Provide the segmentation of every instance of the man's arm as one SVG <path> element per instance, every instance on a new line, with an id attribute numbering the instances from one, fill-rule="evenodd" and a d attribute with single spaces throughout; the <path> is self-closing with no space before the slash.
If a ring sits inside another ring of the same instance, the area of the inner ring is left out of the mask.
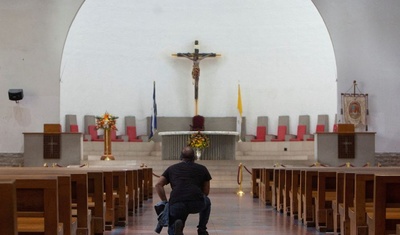
<path id="1" fill-rule="evenodd" d="M 204 195 L 208 196 L 210 191 L 210 181 L 205 181 L 203 185 L 203 186 L 202 190 Z"/>
<path id="2" fill-rule="evenodd" d="M 163 176 L 161 176 L 158 181 L 155 185 L 155 189 L 158 195 L 162 201 L 168 201 L 166 195 L 164 188 L 164 186 L 168 184 L 168 183 L 167 179 Z"/>

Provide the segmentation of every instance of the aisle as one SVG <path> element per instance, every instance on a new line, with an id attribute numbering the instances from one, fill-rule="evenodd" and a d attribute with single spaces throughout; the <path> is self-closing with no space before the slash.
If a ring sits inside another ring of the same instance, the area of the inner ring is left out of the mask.
<path id="1" fill-rule="evenodd" d="M 260 204 L 258 199 L 253 199 L 250 193 L 245 194 L 243 197 L 239 197 L 235 194 L 231 193 L 218 193 L 210 195 L 212 206 L 211 216 L 208 226 L 208 231 L 210 235 L 259 235 L 263 234 L 274 235 L 314 235 L 323 234 L 318 232 L 313 228 L 307 228 L 296 221 L 291 220 L 289 216 L 284 215 L 275 211 L 270 207 L 266 207 Z M 158 234 L 154 232 L 156 221 L 156 215 L 152 206 L 158 202 L 158 196 L 154 195 L 152 200 L 146 201 L 143 206 L 136 215 L 129 217 L 129 222 L 128 226 L 123 228 L 118 227 L 111 231 L 105 233 L 105 235 L 116 235 L 139 234 L 141 235 Z M 188 219 L 184 233 L 186 235 L 197 235 L 196 227 L 198 219 L 198 215 L 190 215 Z M 167 230 L 165 227 L 160 234 L 167 234 Z"/>

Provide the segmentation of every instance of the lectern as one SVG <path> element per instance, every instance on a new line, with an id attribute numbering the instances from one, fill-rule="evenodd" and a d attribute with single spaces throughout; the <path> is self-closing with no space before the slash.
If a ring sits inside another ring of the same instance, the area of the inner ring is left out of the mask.
<path id="1" fill-rule="evenodd" d="M 338 124 L 338 129 L 334 132 L 330 132 L 316 133 L 315 135 L 314 148 L 315 160 L 326 165 L 333 166 L 340 166 L 347 163 L 350 163 L 355 166 L 362 166 L 369 162 L 370 163 L 374 163 L 375 159 L 375 132 L 355 132 L 353 124 Z"/>

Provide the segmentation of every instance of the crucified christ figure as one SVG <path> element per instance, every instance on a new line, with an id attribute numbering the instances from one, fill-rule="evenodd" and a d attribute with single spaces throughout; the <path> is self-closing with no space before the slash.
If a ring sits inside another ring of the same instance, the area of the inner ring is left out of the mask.
<path id="1" fill-rule="evenodd" d="M 194 90 L 195 96 L 194 94 L 196 108 L 195 113 L 195 115 L 198 115 L 198 110 L 197 106 L 198 100 L 198 90 L 200 71 L 200 67 L 199 65 L 200 61 L 208 57 L 213 57 L 220 56 L 219 54 L 213 53 L 199 53 L 199 45 L 197 39 L 194 44 L 194 53 L 181 53 L 173 54 L 173 56 L 182 57 L 186 58 L 192 61 L 193 61 L 192 76 L 194 86 Z"/>

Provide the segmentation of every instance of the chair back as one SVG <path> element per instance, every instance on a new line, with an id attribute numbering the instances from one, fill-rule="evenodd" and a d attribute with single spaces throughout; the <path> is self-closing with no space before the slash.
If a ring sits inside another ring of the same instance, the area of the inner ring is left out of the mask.
<path id="1" fill-rule="evenodd" d="M 88 129 L 89 135 L 90 135 L 92 140 L 96 140 L 98 139 L 98 135 L 97 130 L 95 125 L 88 125 Z"/>
<path id="2" fill-rule="evenodd" d="M 203 116 L 199 115 L 197 115 L 193 117 L 192 120 L 191 130 L 194 131 L 203 131 L 204 129 L 204 120 L 205 120 Z"/>
<path id="3" fill-rule="evenodd" d="M 281 125 L 283 126 L 278 126 L 278 130 L 277 137 L 278 140 L 284 140 L 285 138 L 285 137 L 287 130 L 287 126 L 285 126 Z"/>
<path id="4" fill-rule="evenodd" d="M 111 129 L 110 132 L 110 136 L 111 140 L 117 140 L 117 136 L 116 131 L 115 129 Z"/>
<path id="5" fill-rule="evenodd" d="M 316 128 L 316 133 L 324 133 L 325 131 L 325 125 L 317 125 Z"/>
<path id="6" fill-rule="evenodd" d="M 307 126 L 305 125 L 298 125 L 297 134 L 297 139 L 299 140 L 303 140 L 304 138 L 304 136 L 306 133 Z"/>
<path id="7" fill-rule="evenodd" d="M 267 132 L 266 127 L 267 126 L 258 126 L 257 129 L 256 135 L 256 139 L 264 140 L 265 142 L 265 137 Z"/>
<path id="8" fill-rule="evenodd" d="M 78 125 L 75 124 L 71 124 L 70 127 L 70 132 L 73 133 L 78 133 L 79 132 Z"/>

